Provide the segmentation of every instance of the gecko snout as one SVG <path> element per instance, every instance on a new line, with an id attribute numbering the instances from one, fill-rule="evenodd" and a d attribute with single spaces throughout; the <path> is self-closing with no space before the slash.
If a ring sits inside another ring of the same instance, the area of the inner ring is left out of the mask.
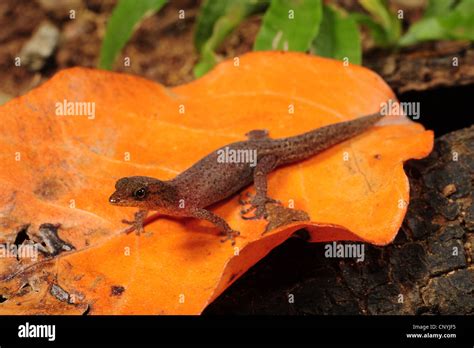
<path id="1" fill-rule="evenodd" d="M 122 201 L 120 197 L 115 193 L 113 193 L 109 198 L 109 203 L 117 205 L 118 204 L 122 203 Z"/>
<path id="2" fill-rule="evenodd" d="M 109 199 L 109 202 L 113 204 L 119 203 L 121 201 L 119 200 L 121 199 L 117 198 L 111 196 Z"/>

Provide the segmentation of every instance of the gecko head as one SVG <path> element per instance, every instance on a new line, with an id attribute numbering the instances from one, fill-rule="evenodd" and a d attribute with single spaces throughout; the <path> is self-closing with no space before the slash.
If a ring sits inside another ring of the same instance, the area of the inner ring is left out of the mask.
<path id="1" fill-rule="evenodd" d="M 125 177 L 118 180 L 115 185 L 116 191 L 109 197 L 109 202 L 114 205 L 146 208 L 148 200 L 158 201 L 160 197 L 153 197 L 161 194 L 166 191 L 168 184 L 165 182 L 154 178 L 141 176 L 133 176 L 131 177 Z"/>

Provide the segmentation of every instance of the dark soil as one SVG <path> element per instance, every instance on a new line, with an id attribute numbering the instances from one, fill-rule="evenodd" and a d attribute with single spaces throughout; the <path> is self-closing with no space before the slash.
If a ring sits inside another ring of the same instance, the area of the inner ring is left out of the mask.
<path id="1" fill-rule="evenodd" d="M 105 33 L 106 22 L 116 2 L 115 0 L 100 0 L 70 1 L 77 6 L 66 6 L 51 10 L 46 10 L 39 0 L 2 0 L 0 4 L 0 21 L 2 28 L 0 35 L 0 79 L 2 83 L 0 93 L 15 96 L 21 95 L 50 77 L 59 70 L 74 66 L 97 67 L 102 39 Z M 193 45 L 193 27 L 199 4 L 198 0 L 174 0 L 166 5 L 159 13 L 146 19 L 134 34 L 114 66 L 114 70 L 143 76 L 169 86 L 181 84 L 193 80 L 192 68 L 198 57 Z M 24 45 L 43 21 L 50 21 L 59 28 L 61 35 L 59 46 L 44 68 L 36 72 L 31 72 L 24 66 L 16 67 L 13 62 Z M 186 20 L 178 20 L 178 9 L 185 9 Z M 125 67 L 122 63 L 124 57 L 130 57 L 131 67 Z M 76 19 L 69 19 L 69 9 L 75 9 Z"/>

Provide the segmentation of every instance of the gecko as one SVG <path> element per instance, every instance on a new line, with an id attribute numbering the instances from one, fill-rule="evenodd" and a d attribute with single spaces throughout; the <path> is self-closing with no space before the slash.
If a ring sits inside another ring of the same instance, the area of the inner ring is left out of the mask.
<path id="1" fill-rule="evenodd" d="M 176 217 L 189 217 L 208 221 L 215 225 L 225 237 L 222 242 L 229 240 L 233 246 L 236 238 L 240 233 L 232 229 L 224 219 L 211 211 L 209 207 L 233 195 L 253 182 L 255 187 L 255 194 L 247 203 L 249 207 L 240 211 L 242 219 L 261 219 L 267 217 L 266 204 L 279 202 L 267 196 L 267 176 L 278 167 L 307 159 L 333 146 L 364 132 L 382 118 L 382 114 L 378 112 L 373 114 L 321 127 L 296 136 L 274 139 L 270 138 L 267 130 L 251 130 L 246 135 L 248 140 L 235 142 L 224 146 L 212 152 L 170 180 L 165 180 L 144 176 L 123 177 L 116 181 L 114 193 L 110 196 L 109 201 L 112 205 L 134 207 L 138 208 L 133 221 L 122 220 L 123 223 L 130 224 L 137 234 L 143 231 L 143 223 L 150 210 L 161 214 Z M 227 162 L 222 160 L 222 153 L 247 154 L 256 154 L 254 161 L 249 161 L 250 156 L 242 156 L 241 161 L 235 161 L 236 157 L 229 157 Z M 249 217 L 249 213 L 254 215 Z"/>

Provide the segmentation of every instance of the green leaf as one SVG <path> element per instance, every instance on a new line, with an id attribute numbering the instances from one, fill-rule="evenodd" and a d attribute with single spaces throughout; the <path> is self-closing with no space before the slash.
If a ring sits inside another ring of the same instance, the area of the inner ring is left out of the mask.
<path id="1" fill-rule="evenodd" d="M 383 29 L 384 33 L 383 45 L 386 46 L 395 44 L 399 38 L 401 34 L 401 20 L 399 20 L 395 14 L 391 13 L 389 9 L 385 0 L 359 0 L 359 2 L 371 15 L 374 19 L 374 21 L 380 25 Z M 379 37 L 379 40 L 382 41 L 382 37 Z"/>
<path id="2" fill-rule="evenodd" d="M 351 13 L 350 16 L 359 24 L 365 26 L 369 29 L 371 35 L 374 41 L 377 46 L 385 47 L 390 45 L 390 41 L 386 33 L 384 28 L 371 17 L 368 15 L 360 13 Z"/>
<path id="3" fill-rule="evenodd" d="M 435 40 L 444 38 L 448 38 L 448 34 L 442 26 L 438 18 L 434 17 L 423 19 L 415 23 L 411 26 L 406 34 L 400 38 L 399 43 L 400 46 L 406 46 L 414 44 L 421 41 Z"/>
<path id="4" fill-rule="evenodd" d="M 399 42 L 399 46 L 408 46 L 422 41 L 439 40 L 474 40 L 474 0 L 462 0 L 452 11 L 445 11 L 436 16 L 429 16 L 413 24 Z"/>
<path id="5" fill-rule="evenodd" d="M 213 1 L 209 0 L 204 2 L 201 17 L 208 15 L 211 16 L 207 19 L 202 18 L 198 20 L 198 25 L 195 38 L 195 42 L 196 46 L 200 52 L 201 56 L 199 61 L 194 68 L 194 73 L 196 77 L 202 76 L 216 64 L 218 59 L 214 51 L 219 45 L 237 26 L 241 21 L 250 15 L 263 9 L 267 6 L 269 0 L 225 0 Z M 211 9 L 211 1 L 213 6 L 219 3 L 216 8 Z M 212 32 L 209 31 L 212 26 Z"/>
<path id="6" fill-rule="evenodd" d="M 454 10 L 446 16 L 441 16 L 440 19 L 441 26 L 444 27 L 453 39 L 468 40 L 474 40 L 474 0 L 463 0 L 458 4 Z"/>
<path id="7" fill-rule="evenodd" d="M 222 0 L 218 1 L 212 0 L 204 0 L 200 8 L 200 12 L 197 18 L 196 23 L 195 35 L 194 38 L 195 46 L 200 53 L 203 46 L 207 40 L 211 37 L 213 30 L 215 24 L 219 18 L 225 16 L 228 8 L 232 0 Z"/>
<path id="8" fill-rule="evenodd" d="M 306 51 L 310 48 L 312 40 L 316 37 L 322 18 L 322 5 L 321 0 L 272 0 L 269 8 L 263 18 L 263 22 L 254 44 L 254 50 L 281 50 Z"/>
<path id="9" fill-rule="evenodd" d="M 355 19 L 329 6 L 323 6 L 323 18 L 320 26 L 319 33 L 313 43 L 314 52 L 321 56 L 338 59 L 343 59 L 347 57 L 352 64 L 361 64 L 361 59 L 362 55 L 360 35 Z"/>
<path id="10" fill-rule="evenodd" d="M 424 18 L 434 17 L 445 14 L 446 12 L 450 10 L 455 1 L 456 0 L 429 0 L 428 5 L 423 15 Z"/>
<path id="11" fill-rule="evenodd" d="M 108 21 L 105 36 L 101 48 L 99 63 L 99 68 L 110 70 L 117 55 L 125 45 L 130 38 L 134 30 L 144 18 L 158 11 L 166 2 L 166 0 L 142 0 L 138 1 L 132 0 L 120 0 L 114 9 Z"/>
<path id="12" fill-rule="evenodd" d="M 388 29 L 390 28 L 391 24 L 390 14 L 383 0 L 359 0 L 360 4 L 385 28 Z"/>

